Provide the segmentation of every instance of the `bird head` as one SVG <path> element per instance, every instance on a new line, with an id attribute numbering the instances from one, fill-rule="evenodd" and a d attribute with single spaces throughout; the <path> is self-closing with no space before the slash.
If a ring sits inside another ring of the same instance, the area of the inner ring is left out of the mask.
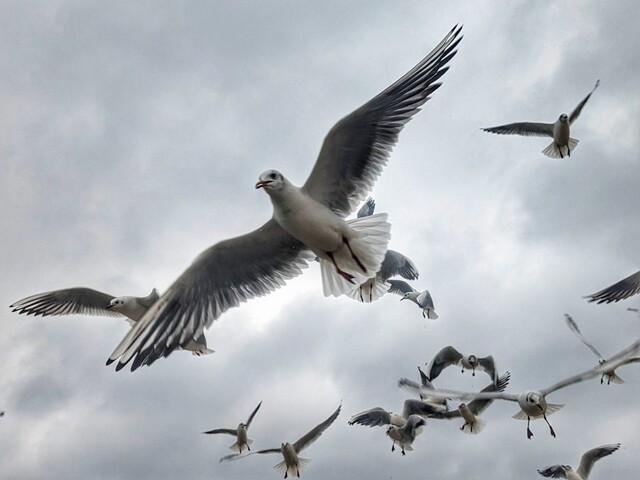
<path id="1" fill-rule="evenodd" d="M 405 293 L 401 299 L 400 298 L 401 301 L 409 298 L 410 294 L 410 292 L 406 292 L 408 293 Z"/>
<path id="2" fill-rule="evenodd" d="M 125 306 L 126 300 L 124 297 L 114 297 L 110 302 L 105 308 L 109 310 L 114 310 L 118 312 L 120 312 L 123 307 Z"/>
<path id="3" fill-rule="evenodd" d="M 566 123 L 568 120 L 568 118 L 567 114 L 564 113 L 560 115 L 559 120 L 562 123 Z"/>
<path id="4" fill-rule="evenodd" d="M 476 366 L 478 363 L 477 357 L 474 355 L 469 355 L 467 358 L 468 362 L 473 366 Z"/>
<path id="5" fill-rule="evenodd" d="M 284 179 L 283 175 L 279 172 L 275 170 L 268 170 L 259 175 L 259 181 L 255 184 L 255 189 L 264 188 L 266 192 L 278 190 L 284 185 Z"/>

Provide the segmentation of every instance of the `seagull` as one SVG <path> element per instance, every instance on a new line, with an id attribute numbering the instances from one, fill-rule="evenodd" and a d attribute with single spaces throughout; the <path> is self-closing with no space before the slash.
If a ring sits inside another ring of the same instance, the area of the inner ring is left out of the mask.
<path id="1" fill-rule="evenodd" d="M 570 480 L 587 480 L 596 461 L 611 454 L 619 449 L 621 443 L 603 445 L 590 450 L 583 454 L 577 471 L 574 471 L 572 467 L 568 465 L 554 465 L 538 471 L 539 474 L 545 477 L 560 478 L 564 478 Z"/>
<path id="2" fill-rule="evenodd" d="M 115 297 L 109 294 L 85 287 L 75 287 L 36 294 L 22 299 L 10 305 L 14 312 L 21 314 L 40 316 L 54 316 L 79 314 L 118 317 L 125 317 L 132 327 L 160 297 L 155 287 L 146 297 L 125 296 Z M 212 349 L 208 349 L 204 333 L 196 339 L 190 339 L 180 344 L 179 348 L 191 351 L 193 355 L 199 356 L 213 353 Z"/>
<path id="3" fill-rule="evenodd" d="M 326 136 L 318 158 L 308 178 L 301 188 L 294 186 L 277 170 L 269 170 L 260 175 L 256 186 L 269 194 L 274 208 L 273 217 L 263 226 L 248 234 L 219 242 L 203 252 L 148 311 L 112 352 L 106 364 L 117 362 L 116 371 L 132 361 L 131 370 L 151 364 L 159 358 L 168 356 L 180 343 L 197 337 L 226 310 L 254 297 L 265 295 L 284 285 L 287 280 L 301 274 L 315 256 L 320 258 L 324 295 L 345 294 L 377 273 L 386 252 L 390 226 L 386 221 L 386 213 L 359 219 L 344 220 L 368 194 L 385 165 L 402 129 L 441 85 L 438 81 L 448 70 L 447 64 L 457 52 L 461 28 L 456 26 L 445 37 L 422 61 L 388 88 L 336 123 Z"/>
<path id="4" fill-rule="evenodd" d="M 243 455 L 237 454 L 232 454 L 221 458 L 220 462 L 228 460 L 236 460 L 241 458 L 245 458 L 250 455 L 255 454 L 281 453 L 285 459 L 273 467 L 285 474 L 284 475 L 285 480 L 291 474 L 300 477 L 300 472 L 311 460 L 297 456 L 301 451 L 319 438 L 324 431 L 332 424 L 340 413 L 341 404 L 332 415 L 294 443 L 282 443 L 280 448 L 274 448 L 261 450 Z"/>
<path id="5" fill-rule="evenodd" d="M 413 451 L 412 443 L 415 439 L 422 431 L 427 422 L 425 418 L 419 415 L 414 415 L 409 416 L 405 424 L 401 426 L 392 425 L 387 429 L 386 433 L 393 441 L 391 451 L 394 452 L 396 443 L 400 446 L 402 455 L 406 455 L 406 451 Z"/>
<path id="6" fill-rule="evenodd" d="M 401 280 L 389 280 L 390 286 L 388 292 L 397 294 L 402 296 L 401 301 L 407 299 L 412 301 L 418 305 L 422 310 L 423 318 L 435 319 L 439 318 L 438 314 L 435 311 L 433 300 L 429 291 L 425 290 L 421 292 L 417 291 L 406 282 Z"/>
<path id="7" fill-rule="evenodd" d="M 569 314 L 564 314 L 566 322 L 571 331 L 597 356 L 601 365 L 607 361 L 599 352 L 582 334 L 573 318 Z M 607 386 L 612 382 L 618 384 L 626 383 L 616 373 L 614 369 L 603 371 L 600 381 L 602 385 L 606 376 L 607 380 Z M 640 357 L 631 357 L 624 363 L 621 365 L 632 363 L 640 363 Z"/>
<path id="8" fill-rule="evenodd" d="M 627 310 L 628 311 L 636 313 L 637 316 L 640 317 L 640 309 L 638 308 L 632 307 L 628 307 Z"/>
<path id="9" fill-rule="evenodd" d="M 230 449 L 235 450 L 239 453 L 242 453 L 242 447 L 246 445 L 246 449 L 250 451 L 250 446 L 254 440 L 248 439 L 247 434 L 248 429 L 255 415 L 259 409 L 262 402 L 260 402 L 250 415 L 246 423 L 240 423 L 236 429 L 221 428 L 203 432 L 203 434 L 227 434 L 235 436 L 237 438 L 236 442 L 229 447 Z"/>
<path id="10" fill-rule="evenodd" d="M 492 356 L 482 357 L 478 357 L 475 355 L 463 355 L 452 346 L 446 346 L 439 351 L 427 365 L 426 374 L 430 381 L 434 381 L 444 369 L 450 366 L 455 365 L 461 366 L 463 374 L 466 369 L 472 371 L 472 376 L 475 376 L 476 369 L 486 372 L 495 383 L 497 380 L 497 373 L 494 360 Z"/>
<path id="11" fill-rule="evenodd" d="M 406 399 L 403 405 L 403 410 L 401 414 L 397 414 L 386 410 L 380 407 L 376 407 L 359 413 L 351 417 L 347 424 L 352 425 L 356 424 L 370 427 L 390 425 L 399 427 L 403 427 L 407 422 L 408 418 L 413 415 L 419 415 L 426 418 L 436 414 L 444 414 L 446 410 L 442 405 L 428 403 L 421 400 L 411 399 Z"/>
<path id="12" fill-rule="evenodd" d="M 570 127 L 579 116 L 583 108 L 599 84 L 599 79 L 589 94 L 580 102 L 569 116 L 563 112 L 555 123 L 543 123 L 521 122 L 481 129 L 487 132 L 499 134 L 515 134 L 525 136 L 532 136 L 553 137 L 553 142 L 541 152 L 551 158 L 564 158 L 564 155 L 570 156 L 572 150 L 574 150 L 578 142 L 577 139 L 570 138 Z M 563 149 L 566 151 L 563 155 Z"/>
<path id="13" fill-rule="evenodd" d="M 593 294 L 586 296 L 589 302 L 606 303 L 613 303 L 630 297 L 636 294 L 640 293 L 640 270 L 616 283 Z"/>
<path id="14" fill-rule="evenodd" d="M 449 410 L 448 398 L 444 396 L 438 395 L 433 395 L 437 390 L 435 386 L 431 382 L 428 377 L 422 369 L 418 366 L 418 370 L 420 375 L 421 381 L 421 386 L 424 387 L 424 391 L 432 392 L 428 395 L 421 391 L 419 395 L 421 400 L 428 403 L 435 405 L 442 405 L 446 411 L 450 411 Z"/>
<path id="15" fill-rule="evenodd" d="M 551 393 L 562 388 L 590 379 L 601 374 L 606 371 L 614 369 L 628 361 L 628 359 L 640 352 L 640 339 L 615 355 L 608 361 L 596 367 L 558 382 L 547 388 L 536 390 L 529 390 L 516 395 L 504 392 L 483 392 L 475 393 L 441 389 L 436 390 L 440 394 L 444 394 L 452 398 L 467 399 L 499 399 L 517 402 L 521 409 L 512 418 L 527 420 L 527 436 L 530 440 L 533 435 L 530 429 L 530 420 L 542 417 L 549 427 L 550 433 L 555 438 L 555 431 L 548 421 L 547 416 L 561 409 L 565 405 L 547 403 L 546 396 Z M 399 385 L 412 391 L 429 394 L 429 389 L 422 386 L 411 380 L 404 378 L 399 381 Z"/>
<path id="16" fill-rule="evenodd" d="M 375 276 L 370 278 L 348 294 L 352 298 L 360 302 L 369 303 L 375 301 L 387 292 L 390 286 L 388 280 L 392 277 L 399 275 L 408 280 L 414 280 L 418 279 L 419 273 L 413 262 L 408 258 L 400 253 L 387 248 L 384 259 L 379 270 Z M 373 198 L 369 197 L 358 212 L 357 217 L 361 218 L 373 215 L 375 208 L 375 202 Z"/>
<path id="17" fill-rule="evenodd" d="M 449 420 L 462 417 L 465 422 L 460 428 L 462 432 L 470 434 L 478 434 L 484 427 L 487 422 L 477 417 L 482 413 L 493 403 L 493 399 L 483 399 L 477 398 L 467 404 L 462 402 L 458 409 L 447 412 L 430 414 L 430 418 L 441 419 L 445 419 Z M 508 385 L 510 378 L 510 372 L 507 372 L 499 377 L 496 382 L 493 382 L 480 391 L 482 392 L 503 392 Z"/>

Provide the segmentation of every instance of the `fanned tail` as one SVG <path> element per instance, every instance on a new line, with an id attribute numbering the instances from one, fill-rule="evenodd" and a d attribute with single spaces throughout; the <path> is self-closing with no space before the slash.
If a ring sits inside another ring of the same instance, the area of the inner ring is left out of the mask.
<path id="1" fill-rule="evenodd" d="M 569 156 L 570 152 L 573 152 L 579 141 L 579 140 L 570 137 L 568 144 L 568 148 L 567 145 L 559 146 L 553 142 L 544 149 L 542 153 L 548 157 L 553 158 L 561 158 Z"/>
<path id="2" fill-rule="evenodd" d="M 364 283 L 347 294 L 349 297 L 357 301 L 365 303 L 369 303 L 377 300 L 387 292 L 389 288 L 389 283 L 380 281 L 376 278 L 371 278 Z"/>
<path id="3" fill-rule="evenodd" d="M 297 477 L 299 472 L 300 474 L 306 466 L 310 463 L 309 459 L 298 457 L 298 465 L 287 465 L 285 461 L 280 462 L 273 467 L 287 477 Z"/>
<path id="4" fill-rule="evenodd" d="M 468 434 L 478 434 L 486 425 L 486 421 L 478 418 L 476 418 L 472 423 L 466 423 L 462 426 L 461 431 Z"/>
<path id="5" fill-rule="evenodd" d="M 237 441 L 231 445 L 230 445 L 229 449 L 236 452 L 241 453 L 242 453 L 242 448 L 240 447 L 246 446 L 246 450 L 249 450 L 249 448 L 252 444 L 254 440 L 248 439 L 247 440 L 245 444 L 244 442 L 241 446 L 238 441 Z"/>

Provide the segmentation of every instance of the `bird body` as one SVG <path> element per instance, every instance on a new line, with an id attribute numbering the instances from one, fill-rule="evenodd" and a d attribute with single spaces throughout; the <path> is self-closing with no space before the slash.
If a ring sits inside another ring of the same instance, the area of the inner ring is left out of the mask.
<path id="1" fill-rule="evenodd" d="M 387 430 L 386 434 L 393 440 L 392 451 L 395 451 L 395 447 L 396 443 L 400 446 L 402 455 L 406 455 L 405 451 L 413 451 L 412 445 L 414 440 L 422 432 L 422 427 L 426 425 L 426 419 L 419 415 L 414 415 L 408 416 L 406 423 L 402 426 L 391 425 Z"/>
<path id="2" fill-rule="evenodd" d="M 463 425 L 459 429 L 465 433 L 476 434 L 480 432 L 486 425 L 485 421 L 477 417 L 465 403 L 461 403 L 459 406 L 459 410 L 462 417 L 465 421 Z"/>
<path id="3" fill-rule="evenodd" d="M 235 436 L 236 440 L 229 448 L 238 452 L 239 454 L 242 453 L 242 449 L 244 446 L 248 450 L 250 450 L 250 446 L 254 441 L 248 438 L 248 429 L 253 419 L 260 408 L 262 403 L 262 400 L 252 412 L 246 422 L 240 422 L 236 429 L 221 428 L 203 432 L 205 434 L 226 434 Z"/>

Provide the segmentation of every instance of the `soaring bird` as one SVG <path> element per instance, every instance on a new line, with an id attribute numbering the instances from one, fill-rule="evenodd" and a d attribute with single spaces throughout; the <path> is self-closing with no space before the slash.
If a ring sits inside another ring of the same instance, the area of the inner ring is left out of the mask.
<path id="1" fill-rule="evenodd" d="M 618 302 L 619 301 L 630 297 L 636 294 L 640 293 L 640 270 L 620 281 L 593 294 L 586 296 L 589 302 L 606 303 Z"/>
<path id="2" fill-rule="evenodd" d="M 410 300 L 419 306 L 422 311 L 423 318 L 436 319 L 440 317 L 436 314 L 433 300 L 429 291 L 425 290 L 421 292 L 417 291 L 410 285 L 406 282 L 401 280 L 390 280 L 389 282 L 390 286 L 388 292 L 397 294 L 401 296 L 401 301 L 406 299 Z"/>
<path id="3" fill-rule="evenodd" d="M 208 431 L 202 433 L 207 434 L 228 434 L 236 437 L 236 441 L 229 448 L 238 452 L 241 453 L 244 445 L 250 452 L 250 446 L 254 441 L 248 438 L 247 433 L 249 427 L 253 419 L 260 407 L 262 402 L 260 402 L 250 415 L 246 423 L 240 423 L 236 429 L 224 428 L 215 429 Z"/>
<path id="4" fill-rule="evenodd" d="M 155 287 L 146 297 L 124 296 L 116 297 L 93 289 L 82 287 L 71 288 L 35 294 L 13 303 L 10 307 L 15 313 L 38 316 L 81 315 L 90 315 L 120 317 L 125 316 L 132 327 L 160 297 Z M 213 350 L 208 349 L 205 336 L 202 332 L 196 339 L 188 339 L 181 343 L 179 348 L 191 351 L 193 355 L 204 355 L 213 353 Z"/>
<path id="5" fill-rule="evenodd" d="M 577 324 L 571 316 L 567 314 L 564 314 L 566 323 L 572 332 L 597 356 L 601 365 L 607 361 L 600 353 L 583 335 L 579 329 Z M 606 376 L 608 385 L 612 382 L 618 384 L 625 383 L 623 379 L 618 376 L 614 369 L 603 372 L 600 381 L 601 385 L 603 383 Z M 624 363 L 621 365 L 632 363 L 640 363 L 640 357 L 631 357 Z"/>
<path id="6" fill-rule="evenodd" d="M 571 152 L 576 147 L 578 140 L 570 137 L 570 127 L 579 116 L 583 108 L 599 84 L 599 79 L 591 91 L 576 107 L 568 117 L 566 113 L 561 114 L 555 123 L 543 123 L 521 122 L 508 124 L 495 127 L 483 128 L 484 131 L 499 134 L 515 134 L 525 136 L 533 136 L 552 137 L 554 141 L 541 152 L 547 156 L 553 158 L 563 158 L 565 155 L 570 156 Z"/>
<path id="7" fill-rule="evenodd" d="M 518 394 L 513 394 L 505 392 L 463 392 L 438 388 L 437 393 L 446 395 L 451 398 L 468 399 L 499 399 L 518 402 L 520 409 L 512 418 L 527 420 L 527 436 L 530 440 L 533 435 L 530 429 L 530 420 L 542 417 L 549 427 L 550 433 L 554 438 L 556 435 L 554 429 L 549 423 L 547 416 L 561 409 L 564 405 L 547 403 L 546 396 L 559 389 L 590 379 L 625 363 L 640 352 L 640 339 L 615 355 L 608 361 L 596 367 L 576 375 L 569 377 L 546 388 L 537 390 L 528 390 Z M 399 386 L 403 387 L 418 393 L 429 394 L 430 389 L 419 384 L 409 379 L 404 378 L 399 381 Z"/>
<path id="8" fill-rule="evenodd" d="M 603 445 L 587 451 L 581 458 L 580 464 L 576 472 L 570 465 L 556 465 L 548 467 L 538 471 L 539 474 L 545 477 L 558 478 L 564 478 L 570 480 L 587 480 L 596 461 L 611 454 L 619 449 L 621 443 Z"/>
<path id="9" fill-rule="evenodd" d="M 279 171 L 269 170 L 260 175 L 256 188 L 263 188 L 269 195 L 273 205 L 273 218 L 253 232 L 217 243 L 201 254 L 148 311 L 113 351 L 106 364 L 117 361 L 116 371 L 132 361 L 131 370 L 167 356 L 182 343 L 197 337 L 226 310 L 254 297 L 264 295 L 284 285 L 285 281 L 300 274 L 314 254 L 320 261 L 325 295 L 344 294 L 376 274 L 383 260 L 389 236 L 389 225 L 384 214 L 344 221 L 367 195 L 386 164 L 400 132 L 440 85 L 438 81 L 448 69 L 447 64 L 457 52 L 461 29 L 456 25 L 424 59 L 392 85 L 334 125 L 326 137 L 317 160 L 307 180 L 302 187 L 293 186 Z"/>
<path id="10" fill-rule="evenodd" d="M 335 421 L 340 412 L 341 407 L 340 405 L 333 414 L 302 437 L 292 444 L 287 442 L 281 444 L 280 448 L 275 448 L 265 449 L 243 455 L 237 454 L 232 454 L 221 458 L 220 461 L 235 460 L 249 456 L 254 454 L 282 453 L 284 460 L 274 466 L 275 468 L 284 474 L 285 479 L 290 475 L 296 475 L 298 478 L 302 469 L 309 464 L 310 460 L 298 456 L 301 451 L 319 438 L 324 431 Z"/>
<path id="11" fill-rule="evenodd" d="M 430 381 L 434 381 L 444 369 L 450 366 L 456 365 L 461 367 L 463 374 L 465 369 L 472 371 L 472 376 L 475 376 L 475 371 L 480 370 L 485 372 L 490 376 L 494 383 L 497 381 L 497 373 L 494 360 L 492 356 L 480 357 L 473 355 L 465 355 L 456 350 L 453 346 L 446 346 L 439 351 L 427 365 L 426 374 Z"/>

